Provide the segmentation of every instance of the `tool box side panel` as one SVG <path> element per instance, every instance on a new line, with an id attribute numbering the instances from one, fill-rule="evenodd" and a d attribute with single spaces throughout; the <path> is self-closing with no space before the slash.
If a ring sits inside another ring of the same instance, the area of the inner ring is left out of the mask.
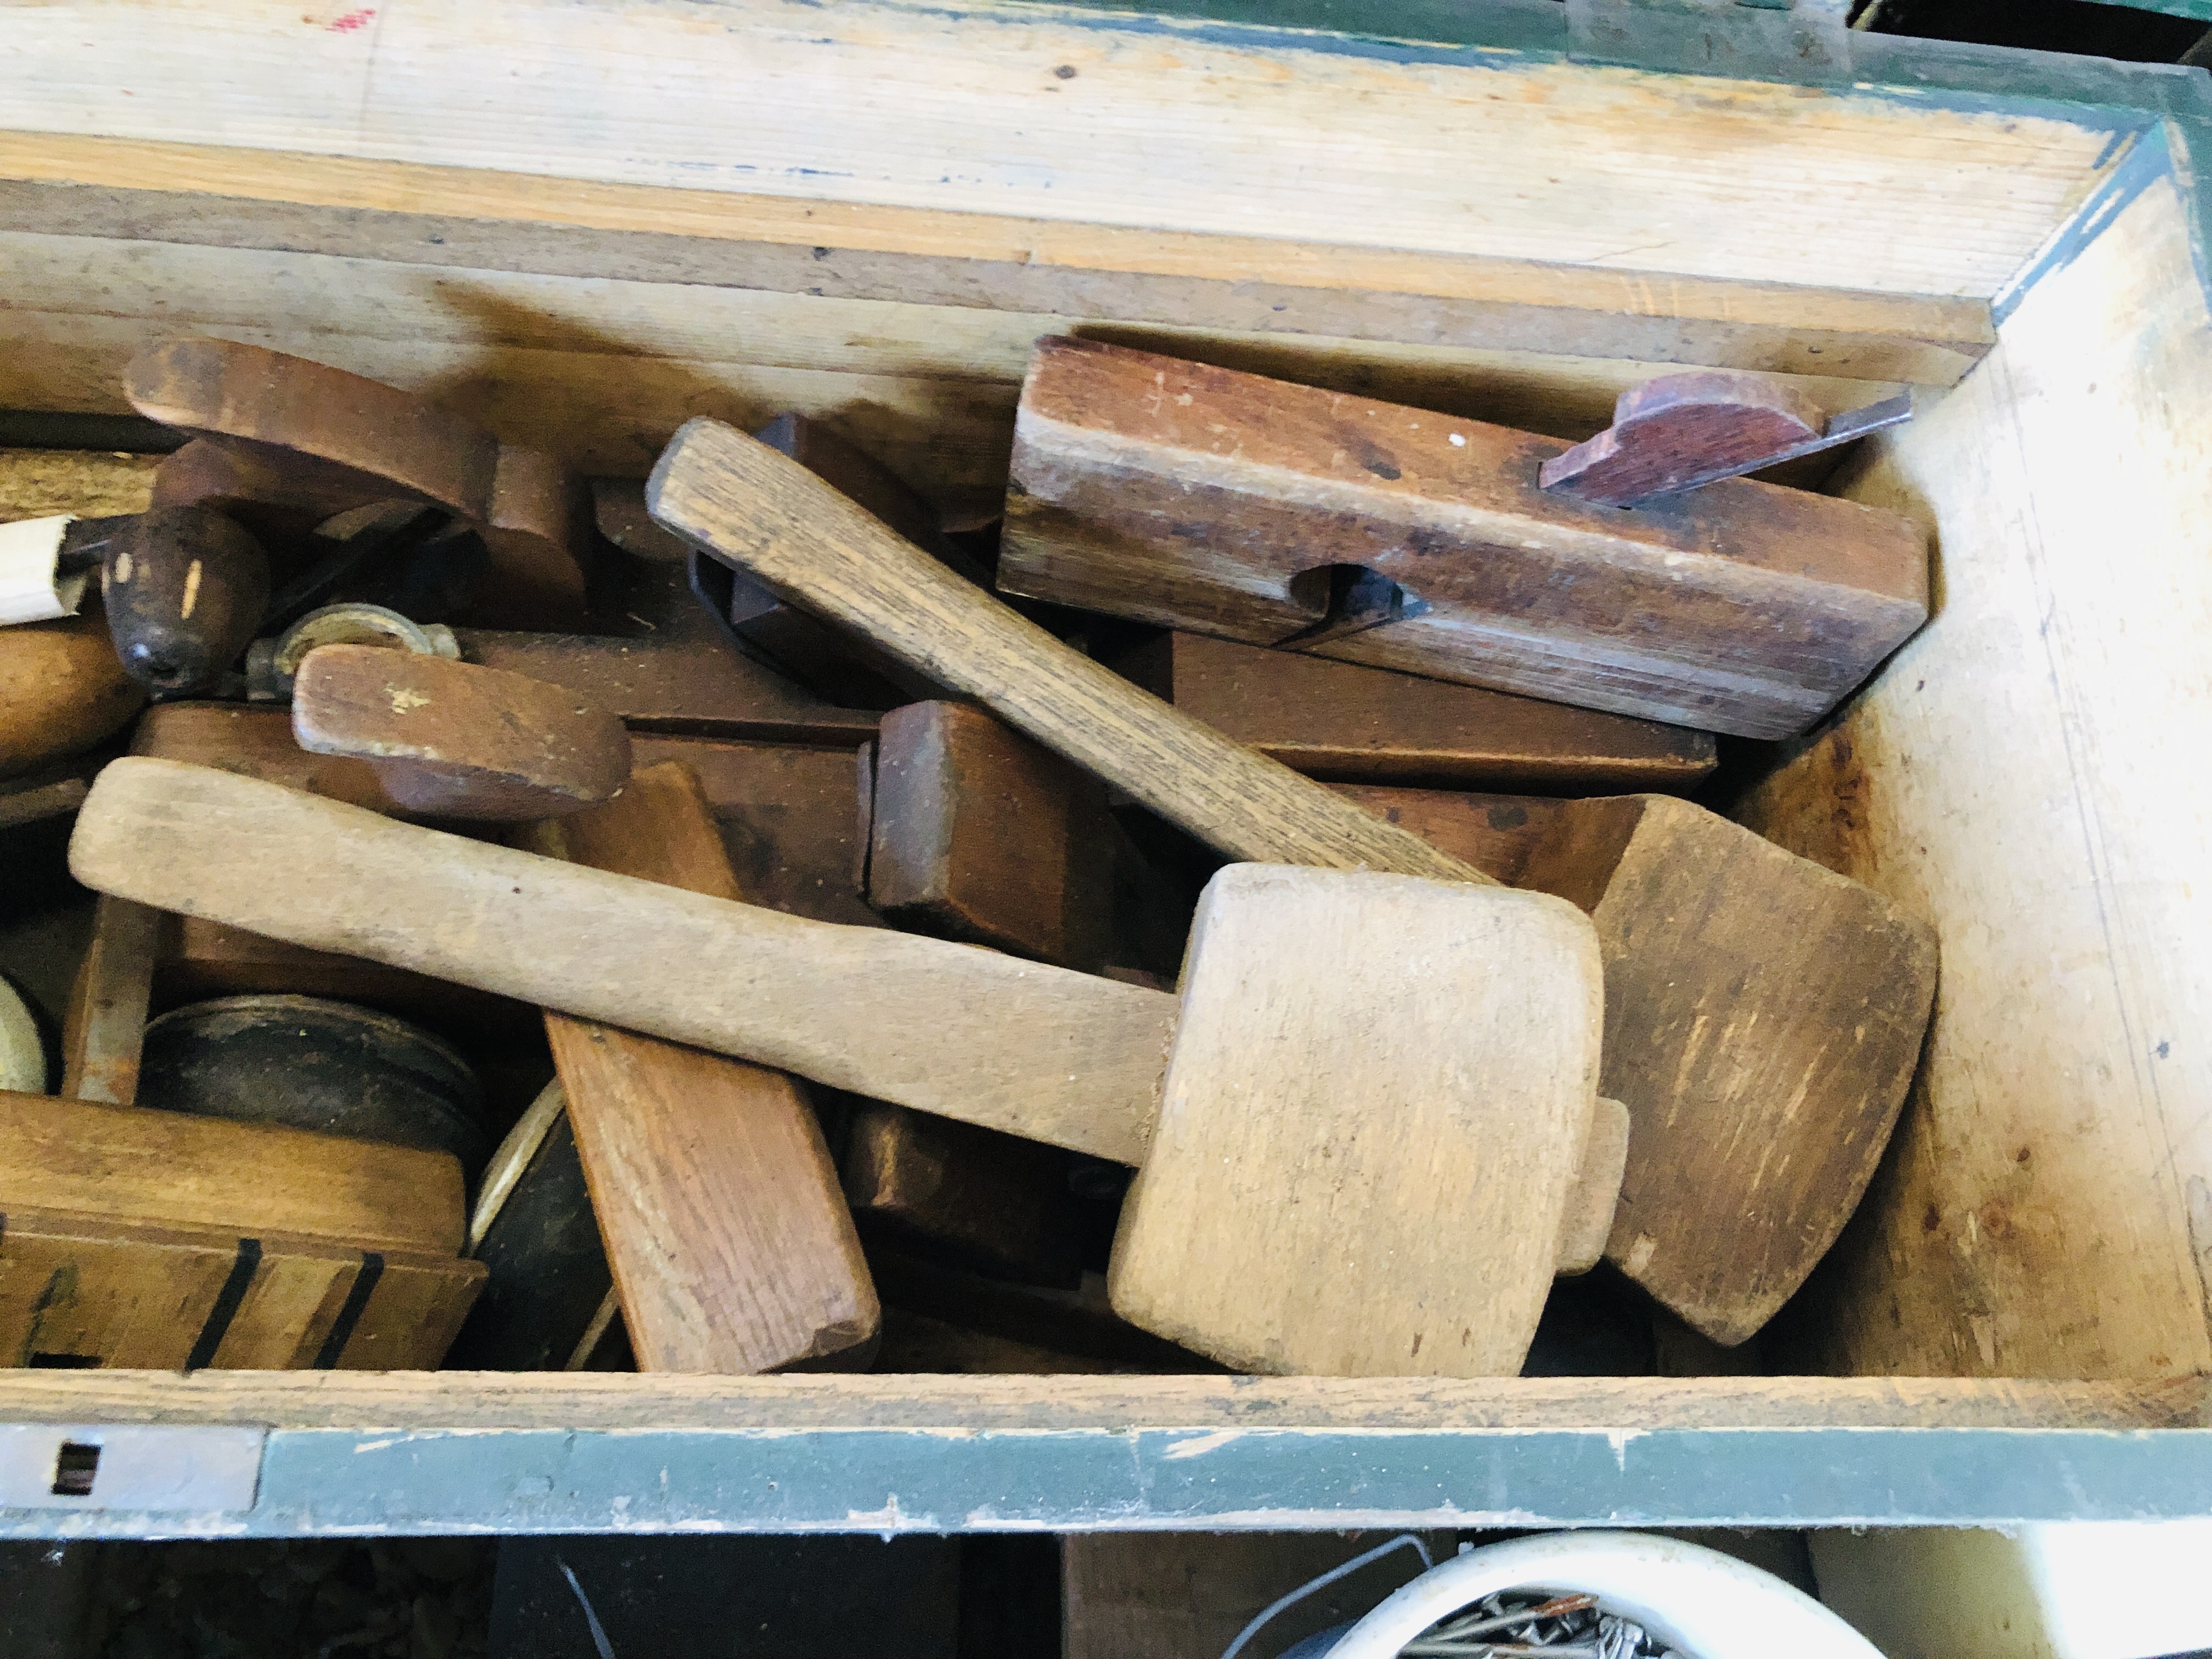
<path id="1" fill-rule="evenodd" d="M 2204 483 L 2212 470 L 2212 321 L 2192 254 L 2185 179 L 2168 173 L 2113 206 L 2094 238 L 2045 269 L 2010 311 L 1996 353 L 1915 424 L 1884 439 L 1848 493 L 1920 516 L 1936 543 L 1935 618 L 1844 716 L 1751 793 L 1739 815 L 1763 834 L 1887 892 L 1936 924 L 1944 952 L 1936 1012 L 1919 1082 L 1872 1194 L 1783 1329 L 1804 1368 L 1839 1372 L 2105 1377 L 2167 1376 L 2212 1370 L 2212 1051 L 2202 1035 L 2212 1020 L 2212 803 L 2202 761 L 2212 692 L 2203 644 L 2212 615 Z"/>
<path id="2" fill-rule="evenodd" d="M 84 0 L 11 15 L 5 33 L 21 72 L 5 118 L 9 128 L 468 166 L 631 184 L 1330 242 L 1354 226 L 1368 246 L 1914 295 L 1992 295 L 2076 206 L 2116 149 L 2112 120 L 1948 100 L 1664 75 L 1474 47 L 1358 40 L 1316 31 L 1212 31 L 1071 8 L 853 4 L 830 16 L 799 0 L 738 0 L 707 11 L 678 0 L 563 6 L 523 0 L 385 9 L 370 27 L 344 27 L 266 0 L 181 9 L 138 0 Z M 1437 166 L 1438 155 L 1481 156 L 1482 166 Z"/>

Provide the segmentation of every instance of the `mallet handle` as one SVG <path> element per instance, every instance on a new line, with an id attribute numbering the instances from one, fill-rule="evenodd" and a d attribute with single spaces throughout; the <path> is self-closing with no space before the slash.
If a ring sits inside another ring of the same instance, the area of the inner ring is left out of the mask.
<path id="1" fill-rule="evenodd" d="M 1174 996 L 963 945 L 879 930 L 814 921 L 411 825 L 287 787 L 183 763 L 128 757 L 103 769 L 81 811 L 70 853 L 73 874 L 92 889 L 316 949 L 365 958 L 782 1070 L 839 1088 L 1133 1164 L 1147 1146 L 1176 1006 Z"/>
<path id="2" fill-rule="evenodd" d="M 683 427 L 661 457 L 646 489 L 648 509 L 661 524 L 750 574 L 793 603 L 858 633 L 935 681 L 975 698 L 1019 730 L 1127 793 L 1233 860 L 1381 872 L 1487 884 L 1492 878 L 1147 694 L 946 570 L 798 463 L 725 424 L 701 416 Z"/>

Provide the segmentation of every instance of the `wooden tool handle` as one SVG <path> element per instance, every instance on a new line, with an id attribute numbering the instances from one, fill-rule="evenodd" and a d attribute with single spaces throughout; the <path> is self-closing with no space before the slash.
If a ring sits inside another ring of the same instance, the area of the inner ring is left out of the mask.
<path id="1" fill-rule="evenodd" d="M 1015 726 L 1236 860 L 1375 871 L 1484 884 L 1492 878 L 1139 690 L 940 566 L 797 463 L 732 428 L 703 416 L 686 423 L 664 453 L 647 486 L 647 506 L 656 520 L 745 570 L 796 604 L 860 633 L 933 680 L 974 696 Z"/>
<path id="2" fill-rule="evenodd" d="M 405 968 L 617 1026 L 746 1059 L 841 1088 L 1126 1163 L 1141 1163 L 1176 1006 L 1169 995 L 944 941 L 806 920 L 392 821 L 364 810 L 205 767 L 129 757 L 103 769 L 80 814 L 70 854 L 76 878 L 98 890 L 307 946 Z"/>

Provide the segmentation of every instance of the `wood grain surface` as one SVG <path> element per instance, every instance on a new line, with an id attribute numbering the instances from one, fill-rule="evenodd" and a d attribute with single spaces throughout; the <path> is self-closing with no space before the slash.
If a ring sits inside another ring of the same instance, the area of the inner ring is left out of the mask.
<path id="1" fill-rule="evenodd" d="M 202 502 L 234 515 L 256 532 L 279 537 L 355 507 L 395 499 L 416 500 L 452 511 L 481 537 L 490 554 L 491 577 L 479 610 L 530 625 L 559 625 L 582 615 L 590 526 L 588 501 L 582 483 L 549 454 L 503 443 L 480 426 L 410 392 L 299 356 L 228 339 L 181 337 L 149 347 L 131 360 L 125 383 L 134 409 L 197 437 L 163 464 L 156 482 L 157 505 Z"/>
<path id="2" fill-rule="evenodd" d="M 1154 1148 L 1127 1194 L 1109 1274 L 1114 1308 L 1131 1322 L 1243 1371 L 1334 1376 L 1508 1376 L 1519 1370 L 1553 1279 L 1562 1220 L 1586 1149 L 1596 1097 L 1602 1000 L 1597 942 L 1586 918 L 1550 896 L 1379 875 L 1235 865 L 1214 878 L 1198 907 Z"/>
<path id="3" fill-rule="evenodd" d="M 104 895 L 95 903 L 91 935 L 71 987 L 62 1035 L 62 1076 L 59 1092 L 64 1097 L 126 1106 L 135 1101 L 156 962 L 161 949 L 165 919 L 158 910 Z"/>
<path id="4" fill-rule="evenodd" d="M 151 1224 L 216 1227 L 240 1235 L 265 1232 L 350 1243 L 358 1248 L 454 1255 L 465 1238 L 461 1170 L 452 1155 L 183 1114 L 0 1091 L 0 1209 L 22 1208 Z"/>
<path id="5" fill-rule="evenodd" d="M 1337 868 L 1368 868 L 1466 881 L 1483 877 L 1141 692 L 933 562 L 802 467 L 731 428 L 703 417 L 687 423 L 664 453 L 647 489 L 653 516 L 820 614 L 860 631 L 939 682 L 980 700 L 1016 728 L 1109 781 L 1232 858 L 1285 860 Z"/>
<path id="6" fill-rule="evenodd" d="M 1158 623 L 1704 729 L 1772 739 L 1810 726 L 1926 619 L 1929 566 L 1923 532 L 1900 514 L 1739 478 L 1632 511 L 1588 505 L 1538 488 L 1538 466 L 1568 446 L 1531 433 L 1085 340 L 1042 341 L 1022 396 L 998 583 L 1010 592 Z M 1330 620 L 1330 571 L 1374 571 L 1428 607 L 1382 625 L 1299 641 Z"/>
<path id="7" fill-rule="evenodd" d="M 368 957 L 672 1041 L 732 1054 L 828 1085 L 1133 1164 L 1142 1161 L 1176 1006 L 1172 996 L 945 942 L 800 920 L 391 821 L 356 808 L 187 764 L 130 757 L 106 769 L 79 817 L 70 868 L 87 885 L 320 949 Z"/>
<path id="8" fill-rule="evenodd" d="M 1893 900 L 1812 864 L 1703 809 L 1667 796 L 1635 796 L 1568 804 L 1553 834 L 1532 854 L 1517 878 L 1522 885 L 1565 896 L 1591 914 L 1604 954 L 1606 1018 L 1604 1093 L 1626 1105 L 1633 1122 L 1607 1258 L 1696 1329 L 1723 1345 L 1743 1341 L 1768 1321 L 1832 1245 L 1872 1178 L 1917 1066 L 1935 988 L 1937 955 L 1934 930 Z"/>
<path id="9" fill-rule="evenodd" d="M 10 1206 L 0 1247 L 0 1365 L 63 1368 L 101 1367 L 274 1370 L 298 1368 L 426 1371 L 438 1366 L 486 1278 L 482 1263 L 450 1255 L 359 1249 L 337 1242 L 46 1214 Z"/>
<path id="10" fill-rule="evenodd" d="M 366 760 L 395 801 L 426 816 L 506 822 L 538 820 L 611 799 L 630 775 L 631 757 L 627 734 L 619 718 L 580 702 L 564 689 L 508 672 L 432 655 L 360 645 L 332 644 L 311 650 L 299 665 L 292 702 L 293 733 L 304 749 Z"/>
<path id="11" fill-rule="evenodd" d="M 1687 791 L 1715 766 L 1715 741 L 1708 733 L 1464 685 L 1180 631 L 1164 633 L 1109 659 L 1118 672 L 1224 734 L 1306 775 L 1332 781 L 1574 795 L 1632 790 Z"/>
<path id="12" fill-rule="evenodd" d="M 829 1152 L 802 1087 L 783 1073 L 605 1025 L 549 1012 L 547 1030 L 639 1370 L 755 1373 L 810 1361 L 865 1362 L 878 1324 L 878 1306 Z M 576 863 L 730 901 L 740 893 L 698 779 L 678 762 L 643 769 L 618 799 L 542 830 L 543 839 Z"/>
<path id="13" fill-rule="evenodd" d="M 1613 1226 L 1628 1154 L 1632 1121 L 1626 1108 L 1617 1101 L 1600 1096 L 1568 1206 L 1564 1210 L 1554 1266 L 1559 1275 L 1573 1275 L 1590 1271 L 1601 1260 Z"/>
<path id="14" fill-rule="evenodd" d="M 1623 394 L 1612 424 L 1591 439 L 1545 462 L 1538 472 L 1540 485 L 1595 503 L 1626 507 L 1676 490 L 1718 470 L 1738 474 L 1755 471 L 1790 450 L 1821 438 L 1827 416 L 1817 403 L 1780 378 L 1719 372 L 1693 372 L 1662 377 Z"/>
<path id="15" fill-rule="evenodd" d="M 1074 1208 L 1066 1187 L 1072 1159 L 1058 1148 L 878 1102 L 856 1104 L 847 1124 L 842 1173 L 844 1195 L 871 1239 L 943 1257 L 996 1277 L 1053 1285 L 1073 1285 L 1079 1276 L 1080 1257 Z"/>
<path id="16" fill-rule="evenodd" d="M 1093 778 L 972 706 L 933 701 L 905 705 L 884 714 L 874 752 L 867 860 L 867 902 L 888 920 L 907 929 L 989 945 L 1066 967 L 1095 972 L 1106 959 L 1113 893 L 1112 847 L 1103 791 Z"/>

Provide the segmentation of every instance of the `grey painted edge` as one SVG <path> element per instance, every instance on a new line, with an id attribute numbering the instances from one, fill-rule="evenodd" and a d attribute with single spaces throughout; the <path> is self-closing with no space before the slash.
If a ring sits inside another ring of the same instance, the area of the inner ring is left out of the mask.
<path id="1" fill-rule="evenodd" d="M 2212 1429 L 2130 1431 L 1850 1428 L 1614 1430 L 1115 1429 L 966 1431 L 941 1429 L 589 1431 L 283 1429 L 270 1431 L 250 1511 L 0 1510 L 0 1536 L 57 1538 L 598 1532 L 898 1532 L 1305 1529 L 1380 1527 L 1534 1528 L 1591 1526 L 2010 1526 L 2039 1520 L 2164 1520 L 2212 1514 Z"/>

